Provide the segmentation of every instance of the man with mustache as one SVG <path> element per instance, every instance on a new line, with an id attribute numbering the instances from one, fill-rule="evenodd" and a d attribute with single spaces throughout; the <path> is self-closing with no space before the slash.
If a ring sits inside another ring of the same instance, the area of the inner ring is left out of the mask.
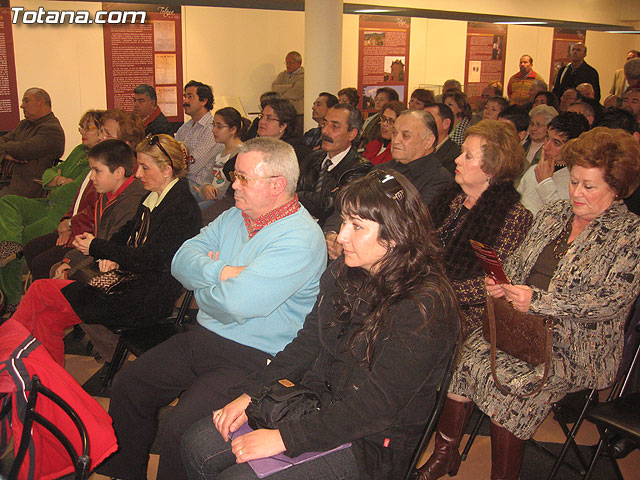
<path id="1" fill-rule="evenodd" d="M 194 162 L 189 165 L 187 176 L 192 194 L 198 201 L 202 202 L 194 187 L 200 187 L 211 168 L 216 155 L 224 148 L 223 144 L 217 144 L 212 133 L 213 119 L 211 112 L 215 103 L 211 86 L 192 80 L 185 85 L 183 97 L 184 112 L 192 118 L 184 123 L 175 134 L 176 139 L 185 143 Z M 208 201 L 205 206 L 209 205 Z"/>
<path id="2" fill-rule="evenodd" d="M 362 127 L 362 118 L 358 109 L 350 104 L 340 103 L 329 109 L 325 117 L 325 123 L 322 129 L 321 149 L 311 153 L 302 160 L 300 178 L 297 191 L 300 202 L 322 226 L 327 218 L 333 213 L 335 197 L 340 188 L 355 178 L 364 175 L 371 169 L 372 165 L 369 161 L 357 153 L 355 145 Z"/>

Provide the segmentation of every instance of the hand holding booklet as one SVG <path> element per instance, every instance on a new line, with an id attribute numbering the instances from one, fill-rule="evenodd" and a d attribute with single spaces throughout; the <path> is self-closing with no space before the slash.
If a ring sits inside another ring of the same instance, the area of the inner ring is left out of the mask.
<path id="1" fill-rule="evenodd" d="M 350 447 L 352 443 L 345 443 L 333 449 L 322 452 L 308 452 L 295 457 L 289 457 L 283 454 L 278 454 L 270 457 L 252 460 L 247 462 L 255 472 L 258 478 L 264 478 L 272 474 L 290 467 L 296 465 L 324 456 L 330 453 Z M 246 422 L 233 433 L 233 438 L 235 438 L 249 433 L 253 430 Z"/>
<path id="2" fill-rule="evenodd" d="M 509 284 L 510 282 L 503 269 L 500 261 L 495 250 L 491 247 L 474 240 L 469 240 L 469 241 L 474 252 L 480 261 L 487 276 L 491 277 L 498 284 Z"/>

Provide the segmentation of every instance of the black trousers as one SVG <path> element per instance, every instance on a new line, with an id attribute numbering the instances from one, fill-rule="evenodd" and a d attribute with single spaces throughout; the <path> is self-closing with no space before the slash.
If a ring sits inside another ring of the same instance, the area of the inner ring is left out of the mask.
<path id="1" fill-rule="evenodd" d="M 145 353 L 118 373 L 113 382 L 109 412 L 113 420 L 120 449 L 97 469 L 100 474 L 129 480 L 146 479 L 149 452 L 156 435 L 158 409 L 179 397 L 178 405 L 173 407 L 167 417 L 160 435 L 160 461 L 157 480 L 177 480 L 186 478 L 180 452 L 180 442 L 182 435 L 192 424 L 233 400 L 238 394 L 229 392 L 230 387 L 237 385 L 248 375 L 264 368 L 271 356 L 263 352 L 216 335 L 198 324 L 192 330 L 175 336 Z"/>
<path id="2" fill-rule="evenodd" d="M 60 246 L 56 246 L 56 242 L 58 235 L 54 232 L 49 234 L 38 237 L 27 243 L 23 248 L 25 260 L 33 276 L 33 280 L 50 278 L 49 274 L 52 266 L 63 259 L 67 251 L 71 250 L 71 247 Z"/>

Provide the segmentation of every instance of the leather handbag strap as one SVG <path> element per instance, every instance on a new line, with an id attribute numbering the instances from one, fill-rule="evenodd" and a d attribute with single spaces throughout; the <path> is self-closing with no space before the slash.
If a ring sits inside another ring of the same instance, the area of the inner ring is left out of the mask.
<path id="1" fill-rule="evenodd" d="M 527 394 L 523 394 L 515 393 L 510 390 L 499 381 L 496 370 L 496 352 L 497 348 L 496 333 L 496 326 L 494 308 L 493 302 L 491 297 L 487 294 L 487 311 L 489 323 L 490 337 L 490 353 L 491 371 L 493 379 L 498 389 L 503 393 L 509 395 L 513 395 L 519 398 L 526 398 L 535 395 L 541 391 L 547 380 L 550 369 L 552 353 L 553 329 L 553 322 L 549 319 L 545 319 L 545 350 L 544 371 L 537 387 L 531 392 Z"/>

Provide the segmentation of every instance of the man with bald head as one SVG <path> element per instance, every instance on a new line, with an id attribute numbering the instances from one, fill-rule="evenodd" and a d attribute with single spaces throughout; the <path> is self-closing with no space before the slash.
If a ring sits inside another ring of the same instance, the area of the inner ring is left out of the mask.
<path id="1" fill-rule="evenodd" d="M 569 54 L 570 62 L 562 67 L 557 73 L 554 84 L 553 92 L 559 99 L 567 88 L 574 88 L 583 83 L 590 83 L 593 87 L 595 100 L 599 101 L 601 97 L 598 72 L 584 61 L 587 53 L 587 47 L 581 42 L 577 42 L 571 46 Z"/>
<path id="2" fill-rule="evenodd" d="M 24 93 L 20 107 L 23 109 L 24 119 L 11 131 L 0 138 L 0 174 L 6 179 L 10 179 L 8 186 L 0 190 L 0 196 L 11 194 L 32 198 L 40 197 L 42 191 L 42 185 L 33 180 L 40 179 L 45 170 L 61 157 L 64 152 L 65 139 L 64 132 L 59 121 L 52 112 L 50 95 L 42 88 L 30 88 Z"/>
<path id="3" fill-rule="evenodd" d="M 582 83 L 576 87 L 576 90 L 580 95 L 581 96 L 586 98 L 595 99 L 595 93 L 594 89 L 592 85 L 588 83 Z"/>

